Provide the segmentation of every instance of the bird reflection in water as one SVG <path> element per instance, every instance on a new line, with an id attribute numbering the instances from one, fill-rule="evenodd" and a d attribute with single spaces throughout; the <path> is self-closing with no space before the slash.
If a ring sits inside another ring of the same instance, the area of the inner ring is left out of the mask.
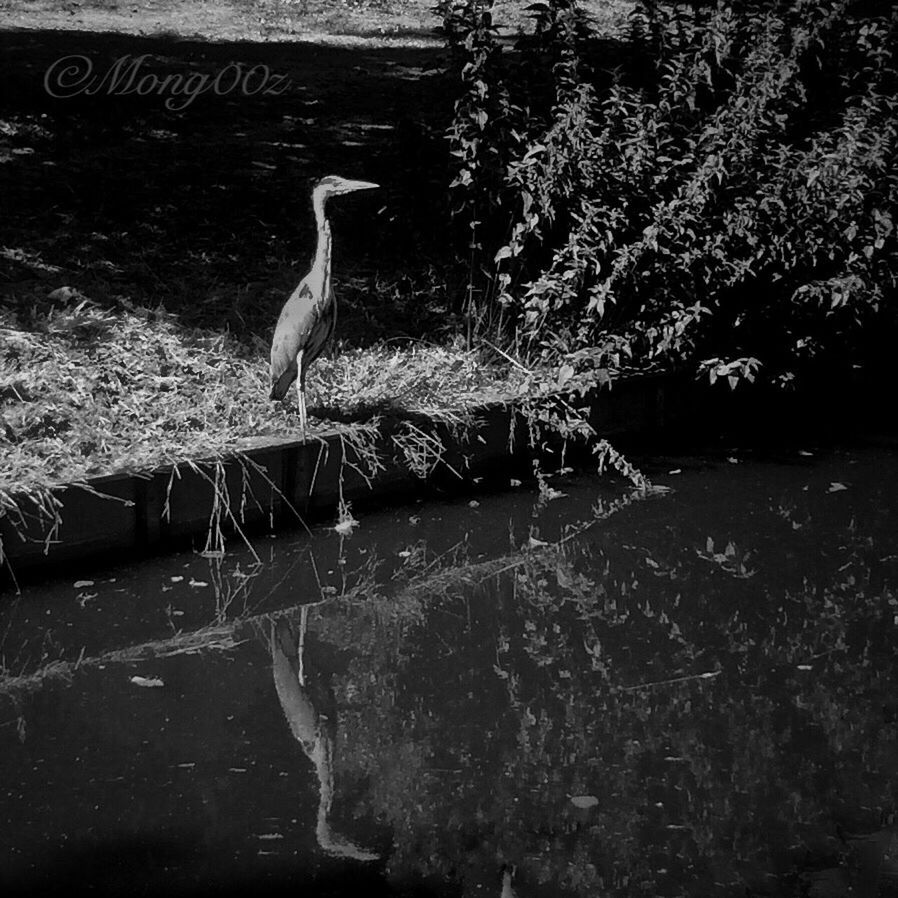
<path id="1" fill-rule="evenodd" d="M 316 837 L 321 850 L 332 856 L 350 858 L 361 861 L 375 861 L 380 856 L 363 848 L 331 830 L 329 818 L 334 796 L 334 778 L 333 755 L 337 721 L 334 695 L 327 678 L 306 667 L 305 644 L 309 607 L 302 606 L 298 628 L 284 616 L 272 622 L 270 642 L 275 688 L 292 734 L 314 766 L 320 787 L 320 795 L 317 818 Z"/>

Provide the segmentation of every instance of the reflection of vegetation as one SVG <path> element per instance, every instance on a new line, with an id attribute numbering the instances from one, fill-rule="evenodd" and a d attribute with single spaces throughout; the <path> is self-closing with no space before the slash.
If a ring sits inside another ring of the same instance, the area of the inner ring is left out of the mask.
<path id="1" fill-rule="evenodd" d="M 233 650 L 241 641 L 235 634 L 234 623 L 226 623 L 176 635 L 165 639 L 155 640 L 126 648 L 112 650 L 90 657 L 79 656 L 74 662 L 56 660 L 43 665 L 33 672 L 16 674 L 0 673 L 0 694 L 15 697 L 21 693 L 38 690 L 48 681 L 61 680 L 70 682 L 79 669 L 102 668 L 109 664 L 131 664 L 150 659 L 165 658 L 181 654 L 192 654 L 201 652 Z"/>
<path id="2" fill-rule="evenodd" d="M 893 513 L 869 509 L 847 490 L 831 497 L 824 486 L 760 500 L 755 510 L 738 511 L 728 529 L 690 508 L 689 520 L 679 521 L 681 497 L 629 507 L 651 493 L 636 490 L 595 509 L 592 519 L 551 543 L 535 528 L 542 518 L 526 518 L 501 557 L 480 558 L 476 541 L 436 552 L 420 539 L 390 564 L 369 546 L 362 565 L 341 564 L 333 582 L 311 587 L 324 601 L 308 608 L 308 661 L 300 679 L 296 609 L 262 613 L 231 626 L 235 637 L 257 626 L 267 645 L 271 628 L 290 635 L 277 663 L 297 685 L 291 701 L 280 684 L 281 701 L 309 713 L 289 715 L 319 774 L 322 806 L 339 831 L 363 830 L 374 819 L 394 832 L 386 872 L 397 881 L 432 876 L 472 894 L 480 887 L 498 890 L 500 864 L 514 865 L 518 894 L 588 895 L 679 894 L 801 894 L 833 883 L 833 896 L 869 881 L 873 853 L 891 850 L 889 823 L 898 801 L 898 740 L 894 735 L 897 601 Z M 326 738 L 321 714 L 339 722 Z M 246 587 L 242 605 L 250 608 L 255 577 Z M 734 491 L 721 504 L 741 505 Z"/>
<path id="3" fill-rule="evenodd" d="M 415 615 L 385 613 L 378 603 L 331 609 L 313 622 L 321 639 L 355 647 L 356 659 L 335 689 L 347 710 L 341 758 L 348 771 L 372 781 L 364 812 L 385 815 L 397 832 L 390 870 L 399 877 L 410 870 L 474 882 L 496 857 L 516 862 L 524 876 L 581 894 L 666 890 L 681 882 L 694 895 L 759 887 L 772 867 L 784 871 L 783 889 L 810 868 L 829 869 L 850 854 L 835 838 L 835 823 L 872 827 L 895 808 L 898 744 L 873 708 L 891 701 L 888 684 L 896 674 L 894 646 L 884 635 L 898 601 L 852 544 L 843 545 L 816 579 L 784 590 L 753 554 L 751 579 L 728 569 L 737 552 L 724 552 L 719 572 L 687 545 L 671 565 L 673 577 L 658 577 L 645 555 L 591 547 L 584 539 L 522 552 L 503 563 L 468 564 L 401 587 L 391 609 L 417 608 Z M 593 810 L 577 810 L 568 797 L 587 794 L 601 797 Z"/>

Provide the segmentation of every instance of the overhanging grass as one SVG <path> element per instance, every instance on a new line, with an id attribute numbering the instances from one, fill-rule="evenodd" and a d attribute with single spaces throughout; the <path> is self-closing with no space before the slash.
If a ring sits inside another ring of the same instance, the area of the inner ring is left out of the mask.
<path id="1" fill-rule="evenodd" d="M 75 291 L 53 294 L 54 298 L 24 296 L 0 309 L 0 492 L 11 493 L 79 481 L 95 475 L 148 469 L 159 465 L 231 454 L 256 436 L 299 436 L 294 392 L 281 404 L 268 401 L 268 361 L 258 342 L 249 347 L 227 334 L 182 325 L 178 318 L 162 309 L 140 308 L 121 298 L 113 306 L 100 306 Z M 382 416 L 419 416 L 458 424 L 467 409 L 509 396 L 519 389 L 523 376 L 517 368 L 482 363 L 476 354 L 459 348 L 412 344 L 401 348 L 381 345 L 321 359 L 311 373 L 308 386 L 311 411 L 344 423 Z M 313 420 L 311 432 L 327 424 Z"/>

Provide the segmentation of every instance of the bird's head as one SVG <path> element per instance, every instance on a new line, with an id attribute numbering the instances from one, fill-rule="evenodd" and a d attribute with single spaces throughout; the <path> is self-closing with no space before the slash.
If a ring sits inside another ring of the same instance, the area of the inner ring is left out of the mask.
<path id="1" fill-rule="evenodd" d="M 378 188 L 378 184 L 371 182 L 359 180 L 353 180 L 334 175 L 330 175 L 321 179 L 315 186 L 313 192 L 313 197 L 323 202 L 333 196 L 337 196 L 356 191 Z"/>

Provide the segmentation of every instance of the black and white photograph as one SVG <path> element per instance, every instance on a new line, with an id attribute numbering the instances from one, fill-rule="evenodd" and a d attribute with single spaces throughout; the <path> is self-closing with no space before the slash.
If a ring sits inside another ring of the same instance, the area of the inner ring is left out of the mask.
<path id="1" fill-rule="evenodd" d="M 0 0 L 0 895 L 4 898 L 839 898 L 898 898 L 898 3 L 869 0 Z"/>

